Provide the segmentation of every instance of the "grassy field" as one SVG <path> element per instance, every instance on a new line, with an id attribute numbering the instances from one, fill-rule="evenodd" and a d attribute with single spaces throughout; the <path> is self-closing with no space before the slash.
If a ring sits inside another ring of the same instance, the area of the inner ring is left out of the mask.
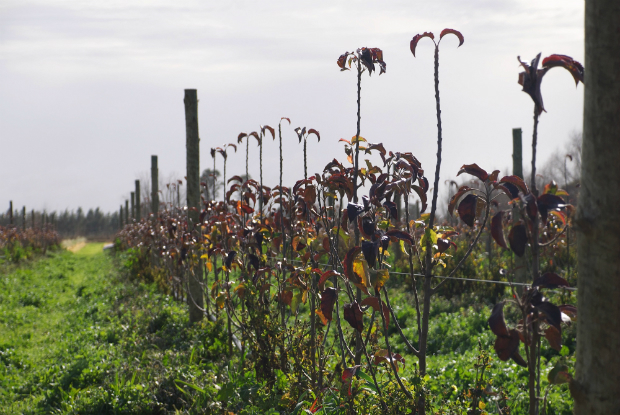
<path id="1" fill-rule="evenodd" d="M 115 258 L 102 252 L 103 244 L 88 243 L 73 252 L 65 250 L 50 252 L 36 260 L 1 269 L 0 288 L 0 414 L 128 414 L 221 413 L 228 411 L 237 414 L 281 413 L 291 379 L 280 373 L 274 393 L 268 395 L 242 360 L 228 361 L 224 321 L 205 321 L 193 328 L 188 327 L 186 306 L 157 291 L 154 286 L 129 281 L 123 271 L 123 256 Z M 464 296 L 450 301 L 439 299 L 434 303 L 429 348 L 432 354 L 427 385 L 437 404 L 466 397 L 475 375 L 475 364 L 481 348 L 492 356 L 493 335 L 486 327 L 491 305 L 479 303 L 475 298 Z M 524 392 L 525 371 L 514 364 L 493 359 L 487 372 L 494 390 L 503 387 L 511 401 L 514 413 L 519 413 L 526 400 Z M 408 293 L 392 290 L 392 303 L 401 305 L 396 310 L 409 336 L 414 329 L 414 313 Z M 570 414 L 571 403 L 564 384 L 551 390 L 548 414 Z M 405 356 L 407 363 L 402 375 L 412 379 L 416 358 L 406 355 L 404 346 L 395 333 L 391 337 L 396 350 Z M 546 374 L 561 357 L 556 351 L 543 355 L 542 364 Z M 574 348 L 573 333 L 568 329 L 564 334 L 566 344 Z M 485 397 L 489 413 L 495 413 L 493 396 Z M 543 390 L 547 381 L 541 378 Z"/>

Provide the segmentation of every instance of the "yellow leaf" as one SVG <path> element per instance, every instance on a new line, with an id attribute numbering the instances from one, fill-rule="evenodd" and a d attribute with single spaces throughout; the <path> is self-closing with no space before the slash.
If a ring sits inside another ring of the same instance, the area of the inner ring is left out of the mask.
<path id="1" fill-rule="evenodd" d="M 480 401 L 478 405 L 478 406 L 480 410 L 484 410 L 486 406 L 486 404 L 484 402 Z"/>
<path id="2" fill-rule="evenodd" d="M 380 270 L 371 270 L 370 273 L 371 281 L 372 285 L 376 290 L 380 290 L 388 279 L 389 279 L 389 273 L 387 269 L 382 269 Z"/>
<path id="3" fill-rule="evenodd" d="M 366 260 L 362 259 L 356 259 L 353 263 L 353 272 L 359 277 L 359 281 L 354 281 L 354 285 L 355 285 L 367 294 L 369 294 L 368 289 L 370 285 L 369 276 L 368 266 Z"/>
<path id="4" fill-rule="evenodd" d="M 202 259 L 207 259 L 209 258 L 208 254 L 203 254 L 199 257 Z"/>
<path id="5" fill-rule="evenodd" d="M 207 262 L 206 264 L 208 271 L 208 272 L 212 272 L 213 270 L 213 263 L 211 262 Z"/>

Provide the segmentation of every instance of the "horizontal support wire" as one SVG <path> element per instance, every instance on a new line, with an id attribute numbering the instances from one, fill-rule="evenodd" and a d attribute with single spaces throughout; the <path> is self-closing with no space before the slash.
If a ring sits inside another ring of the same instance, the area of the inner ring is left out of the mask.
<path id="1" fill-rule="evenodd" d="M 502 281 L 488 280 L 454 277 L 431 275 L 432 278 L 447 279 L 462 281 L 474 282 L 481 283 L 488 283 L 504 285 L 511 286 L 526 286 L 530 288 L 531 284 L 523 283 Z M 575 287 L 558 287 L 559 289 L 569 291 L 575 291 L 578 289 Z M 411 275 L 410 273 L 391 271 L 390 270 L 390 274 L 406 275 L 407 276 Z M 412 274 L 415 276 L 419 277 L 423 277 L 426 275 L 420 274 Z M 291 262 L 295 262 L 302 263 L 302 261 L 296 260 L 291 260 Z M 278 259 L 283 259 L 278 257 L 271 257 L 271 256 L 267 258 Z M 328 266 L 331 264 L 317 264 L 324 266 Z"/>

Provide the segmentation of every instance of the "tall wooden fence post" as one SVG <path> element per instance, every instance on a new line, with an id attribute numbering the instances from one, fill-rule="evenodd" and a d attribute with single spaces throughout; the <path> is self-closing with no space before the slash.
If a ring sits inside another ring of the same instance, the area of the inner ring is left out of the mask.
<path id="1" fill-rule="evenodd" d="M 10 201 L 9 206 L 9 219 L 10 225 L 13 225 L 13 203 L 14 202 Z"/>
<path id="2" fill-rule="evenodd" d="M 125 217 L 125 224 L 129 225 L 129 202 L 126 198 L 125 203 L 125 213 L 124 211 Z"/>
<path id="3" fill-rule="evenodd" d="M 197 108 L 197 91 L 194 89 L 186 89 L 184 98 L 186 129 L 186 167 L 187 185 L 186 192 L 187 196 L 188 218 L 188 229 L 196 232 L 200 232 L 199 222 L 200 210 L 200 177 L 198 121 Z M 202 268 L 200 260 L 188 274 L 188 282 L 189 290 L 188 294 L 189 312 L 190 323 L 194 323 L 201 320 L 204 315 L 202 309 L 204 308 L 202 282 Z"/>
<path id="4" fill-rule="evenodd" d="M 26 208 L 27 207 L 23 206 L 22 211 L 22 228 L 25 232 L 26 228 Z"/>
<path id="5" fill-rule="evenodd" d="M 135 180 L 135 201 L 136 211 L 135 209 L 136 215 L 136 221 L 140 222 L 141 218 L 141 203 L 140 186 L 140 182 L 139 180 Z"/>
<path id="6" fill-rule="evenodd" d="M 131 192 L 131 218 L 134 219 L 136 218 L 136 213 L 135 196 L 135 192 Z"/>
<path id="7" fill-rule="evenodd" d="M 122 230 L 123 228 L 123 207 L 121 203 L 119 211 L 119 229 Z M 33 222 L 34 224 L 34 219 Z M 34 218 L 34 215 L 33 216 Z"/>
<path id="8" fill-rule="evenodd" d="M 159 204 L 159 199 L 158 176 L 158 155 L 152 155 L 151 160 L 151 210 L 152 214 L 156 217 L 158 216 Z"/>
<path id="9" fill-rule="evenodd" d="M 513 155 L 512 153 L 513 165 L 512 174 L 523 179 L 522 152 L 522 128 L 512 128 L 513 146 Z M 527 268 L 525 260 L 525 257 L 519 257 L 513 254 L 515 259 L 514 262 L 514 278 L 516 282 L 523 283 L 527 282 Z M 512 210 L 513 220 L 516 221 L 520 219 L 520 213 L 518 207 L 515 205 Z M 517 286 L 518 293 L 522 294 L 522 286 Z"/>
<path id="10" fill-rule="evenodd" d="M 32 209 L 31 213 L 32 225 L 33 230 L 35 227 L 35 211 L 36 210 Z"/>

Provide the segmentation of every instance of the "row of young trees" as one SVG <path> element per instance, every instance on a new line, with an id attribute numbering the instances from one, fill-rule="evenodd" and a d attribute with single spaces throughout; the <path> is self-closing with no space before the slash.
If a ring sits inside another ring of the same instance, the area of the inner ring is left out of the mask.
<path id="1" fill-rule="evenodd" d="M 251 364 L 258 378 L 274 382 L 276 369 L 295 375 L 300 392 L 309 387 L 317 397 L 313 407 L 318 408 L 328 400 L 329 389 L 344 384 L 343 395 L 350 406 L 357 401 L 350 388 L 353 376 L 363 376 L 377 394 L 376 411 L 397 411 L 404 401 L 415 413 L 426 414 L 428 397 L 423 382 L 427 368 L 431 300 L 460 270 L 490 222 L 491 235 L 501 248 L 510 250 L 518 257 L 525 257 L 528 286 L 518 292 L 513 285 L 509 298 L 495 305 L 488 325 L 496 335 L 495 350 L 500 360 L 512 360 L 528 369 L 529 414 L 539 414 L 544 403 L 540 388 L 540 357 L 543 338 L 554 348 L 561 347 L 562 324 L 576 320 L 576 308 L 568 304 L 554 304 L 544 295 L 546 289 L 569 286 L 568 281 L 556 273 L 540 271 L 541 249 L 557 243 L 568 227 L 572 207 L 562 198 L 569 195 L 552 181 L 539 190 L 536 180 L 537 125 L 544 108 L 540 88 L 544 75 L 555 66 L 567 69 L 578 83 L 584 81 L 584 66 L 565 55 L 551 55 L 541 61 L 540 53 L 530 64 L 519 60 L 524 70 L 518 82 L 534 101 L 533 155 L 530 185 L 517 175 L 500 176 L 499 171 L 487 172 L 476 164 L 465 164 L 458 173 L 471 176 L 477 186 L 461 186 L 451 199 L 447 209 L 471 229 L 471 238 L 459 262 L 451 261 L 449 251 L 458 235 L 456 228 L 438 222 L 438 193 L 443 142 L 439 88 L 439 44 L 445 35 L 454 35 L 464 44 L 462 33 L 446 28 L 437 39 L 429 31 L 413 37 L 410 48 L 414 57 L 419 40 L 427 38 L 435 44 L 435 102 L 437 118 L 437 159 L 431 183 L 420 161 L 410 152 L 387 151 L 382 143 L 370 143 L 361 136 L 361 74 L 387 71 L 380 48 L 362 48 L 342 54 L 336 62 L 342 71 L 353 69 L 357 76 L 357 129 L 351 140 L 342 139 L 347 162 L 331 159 L 322 171 L 309 176 L 306 165 L 306 144 L 310 134 L 321 140 L 317 129 L 295 128 L 304 156 L 304 175 L 291 189 L 282 185 L 282 153 L 279 184 L 271 188 L 262 184 L 262 141 L 267 137 L 277 138 L 274 127 L 261 126 L 259 132 L 239 133 L 238 142 L 211 149 L 215 172 L 216 155 L 222 155 L 224 194 L 221 200 L 198 198 L 196 90 L 185 90 L 188 157 L 187 208 L 155 211 L 153 216 L 122 231 L 118 242 L 121 248 L 130 248 L 148 267 L 139 268 L 190 304 L 190 322 L 221 311 L 226 321 L 230 355 L 236 343 L 241 352 L 251 351 Z M 402 254 L 416 304 L 416 336 L 405 336 L 389 298 L 390 256 Z M 250 137 L 256 139 L 260 147 L 261 181 L 249 179 L 238 176 L 226 179 L 226 163 L 229 151 L 245 140 L 247 161 Z M 388 331 L 395 328 L 417 362 L 417 381 L 408 382 L 399 376 L 399 366 L 404 364 L 403 356 L 392 351 Z M 555 368 L 550 384 L 572 382 L 572 376 L 564 366 Z M 504 320 L 503 307 L 511 304 L 521 318 L 509 326 Z M 409 201 L 412 194 L 420 204 L 421 218 L 410 217 Z M 446 278 L 437 283 L 436 269 L 449 266 Z M 308 305 L 309 316 L 299 317 L 300 304 Z M 291 121 L 283 117 L 278 126 L 278 139 L 282 141 L 282 123 Z M 515 269 L 507 271 L 508 281 L 515 281 Z M 397 207 L 399 199 L 405 202 L 404 216 Z M 215 193 L 215 173 L 211 176 L 211 195 Z M 209 180 L 202 182 L 203 192 L 209 192 Z M 333 378 L 334 366 L 342 384 Z M 360 163 L 359 156 L 374 155 Z M 362 194 L 362 186 L 369 186 L 368 194 Z M 518 352 L 523 343 L 524 357 Z"/>

